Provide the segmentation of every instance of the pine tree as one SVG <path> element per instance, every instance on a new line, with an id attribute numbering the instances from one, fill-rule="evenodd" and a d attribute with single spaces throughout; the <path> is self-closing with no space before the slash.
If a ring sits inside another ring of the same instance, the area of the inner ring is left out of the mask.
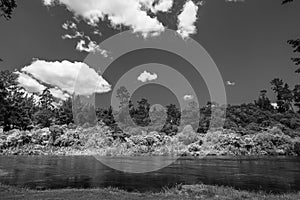
<path id="1" fill-rule="evenodd" d="M 49 89 L 50 88 L 45 88 L 45 89 L 40 96 L 39 107 L 38 111 L 34 114 L 35 122 L 43 127 L 50 127 L 53 122 L 54 122 L 55 112 L 53 103 L 55 102 L 54 98 Z"/>
<path id="2" fill-rule="evenodd" d="M 73 117 L 72 106 L 72 99 L 70 98 L 66 99 L 68 100 L 63 101 L 61 106 L 58 109 L 56 118 L 57 124 L 61 125 L 66 124 L 74 123 Z"/>
<path id="3" fill-rule="evenodd" d="M 33 107 L 34 104 L 33 97 L 28 95 L 24 89 L 18 85 L 18 74 L 6 70 L 6 71 L 0 71 L 0 125 L 4 127 L 4 131 L 8 131 L 14 128 L 25 130 L 29 128 L 32 123 Z"/>

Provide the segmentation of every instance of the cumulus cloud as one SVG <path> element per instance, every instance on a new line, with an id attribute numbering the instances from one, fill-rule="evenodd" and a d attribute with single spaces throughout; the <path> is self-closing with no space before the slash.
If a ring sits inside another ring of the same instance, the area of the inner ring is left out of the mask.
<path id="1" fill-rule="evenodd" d="M 152 75 L 150 72 L 144 71 L 145 72 L 141 73 L 137 79 L 138 80 L 142 82 L 152 81 L 157 79 L 158 77 L 158 75 L 154 73 Z"/>
<path id="2" fill-rule="evenodd" d="M 197 19 L 198 6 L 192 1 L 191 0 L 187 2 L 186 2 L 181 13 L 178 16 L 178 28 L 177 32 L 184 38 L 188 37 L 191 34 L 195 34 L 197 30 L 196 31 L 196 26 L 194 25 Z"/>
<path id="3" fill-rule="evenodd" d="M 154 0 L 139 0 L 143 6 L 144 5 L 149 11 L 150 9 L 153 13 L 157 13 L 158 11 L 162 12 L 166 12 L 170 10 L 172 8 L 173 4 L 173 0 L 158 0 L 160 1 Z"/>
<path id="4" fill-rule="evenodd" d="M 19 85 L 23 87 L 27 92 L 32 93 L 41 93 L 46 87 L 39 83 L 39 82 L 28 75 L 23 73 L 17 72 L 15 72 L 19 75 L 18 79 Z"/>
<path id="5" fill-rule="evenodd" d="M 53 96 L 60 99 L 65 100 L 71 96 L 71 95 L 68 94 L 62 91 L 61 89 L 57 88 L 53 88 L 49 89 L 49 90 Z"/>
<path id="6" fill-rule="evenodd" d="M 231 86 L 235 86 L 237 84 L 234 82 L 230 81 L 226 81 L 226 85 Z"/>
<path id="7" fill-rule="evenodd" d="M 194 98 L 194 96 L 192 95 L 186 95 L 182 98 L 186 101 L 193 100 Z"/>
<path id="8" fill-rule="evenodd" d="M 148 1 L 146 0 L 126 0 L 128 1 L 120 0 L 58 0 L 57 2 L 66 6 L 68 10 L 72 11 L 76 16 L 80 16 L 84 18 L 91 25 L 96 26 L 98 22 L 106 17 L 110 22 L 114 26 L 122 25 L 130 27 L 134 32 L 142 33 L 145 37 L 153 34 L 157 34 L 163 31 L 164 27 L 161 22 L 158 21 L 156 17 L 150 17 L 147 13 L 147 11 L 142 9 L 142 5 L 141 1 Z M 166 10 L 171 4 L 165 0 L 157 5 L 157 10 Z M 56 0 L 44 0 L 44 4 L 48 6 L 52 5 Z"/>
<path id="9" fill-rule="evenodd" d="M 25 89 L 24 92 L 30 96 L 33 95 L 34 98 L 37 103 L 39 101 L 39 97 L 38 94 L 41 94 L 46 88 L 47 87 L 43 85 L 33 78 L 27 74 L 19 72 L 17 72 L 15 73 L 19 75 L 18 80 L 19 86 L 23 87 Z M 54 88 L 50 88 L 49 90 L 54 97 L 63 100 L 65 100 L 70 97 L 70 94 L 67 93 L 56 87 Z"/>
<path id="10" fill-rule="evenodd" d="M 166 12 L 170 10 L 172 8 L 173 4 L 173 0 L 160 0 L 158 4 L 153 7 L 152 11 L 156 13 L 157 11 Z"/>
<path id="11" fill-rule="evenodd" d="M 50 62 L 42 60 L 35 60 L 32 64 L 21 69 L 21 72 L 30 74 L 33 78 L 43 83 L 53 86 L 52 92 L 60 96 L 67 94 L 73 94 L 75 85 L 76 83 L 76 94 L 89 95 L 95 93 L 102 93 L 110 91 L 111 87 L 107 81 L 102 78 L 96 71 L 84 63 L 80 62 L 71 62 L 65 60 L 61 62 L 58 61 L 54 62 Z M 81 76 L 77 77 L 80 71 Z M 58 89 L 63 93 L 59 93 Z"/>

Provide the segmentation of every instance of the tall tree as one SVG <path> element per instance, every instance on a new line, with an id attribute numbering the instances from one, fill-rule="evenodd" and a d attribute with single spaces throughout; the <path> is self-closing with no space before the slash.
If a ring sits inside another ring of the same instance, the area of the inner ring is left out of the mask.
<path id="1" fill-rule="evenodd" d="M 43 109 L 52 110 L 54 109 L 54 105 L 53 104 L 55 101 L 54 97 L 51 93 L 49 89 L 50 88 L 45 88 L 41 95 L 40 96 L 40 107 Z"/>
<path id="2" fill-rule="evenodd" d="M 257 101 L 255 101 L 255 104 L 259 107 L 264 110 L 270 110 L 272 108 L 271 103 L 269 99 L 266 94 L 267 94 L 267 91 L 265 90 L 261 90 L 260 93 L 259 97 Z"/>
<path id="3" fill-rule="evenodd" d="M 136 109 L 132 109 L 131 107 L 131 116 L 133 119 L 136 125 L 142 126 L 144 127 L 149 125 L 151 121 L 149 113 L 150 109 L 150 104 L 149 104 L 147 99 L 143 98 L 139 101 L 137 101 L 138 105 Z"/>
<path id="4" fill-rule="evenodd" d="M 179 108 L 176 107 L 176 105 L 172 104 L 166 106 L 167 112 L 167 117 L 166 122 L 162 130 L 162 132 L 166 132 L 165 133 L 170 135 L 175 134 L 178 132 L 178 127 L 180 124 L 181 117 L 181 113 L 179 109 Z"/>
<path id="5" fill-rule="evenodd" d="M 18 85 L 18 74 L 7 70 L 0 72 L 0 126 L 4 126 L 4 131 L 8 131 L 14 128 L 22 129 L 26 129 L 31 125 L 32 107 L 33 103 L 34 105 L 33 97 L 28 95 L 24 89 Z"/>
<path id="6" fill-rule="evenodd" d="M 130 94 L 126 88 L 125 86 L 121 86 L 117 91 L 117 95 L 116 96 L 119 100 L 120 104 L 120 108 L 128 107 L 128 105 L 130 98 Z"/>
<path id="7" fill-rule="evenodd" d="M 276 78 L 271 81 L 272 88 L 275 93 L 276 93 L 277 97 L 277 104 L 279 108 L 279 112 L 285 112 L 291 109 L 292 111 L 293 109 L 292 103 L 293 101 L 293 94 L 292 90 L 289 89 L 289 85 L 288 84 L 283 82 L 281 79 Z"/>
<path id="8" fill-rule="evenodd" d="M 63 101 L 61 106 L 58 108 L 57 112 L 56 121 L 57 119 L 57 124 L 61 124 L 59 125 L 74 123 L 73 117 L 72 106 L 72 100 L 73 99 L 69 98 L 64 101 Z"/>
<path id="9" fill-rule="evenodd" d="M 50 127 L 51 124 L 54 123 L 55 119 L 54 105 L 52 104 L 55 102 L 54 98 L 49 89 L 50 88 L 45 88 L 45 89 L 39 97 L 40 98 L 39 103 L 39 109 L 35 114 L 34 116 L 36 124 L 38 124 L 42 126 L 43 127 Z"/>
<path id="10" fill-rule="evenodd" d="M 296 106 L 299 108 L 298 113 L 300 113 L 300 85 L 296 85 L 294 89 L 293 90 L 294 99 L 295 105 Z"/>
<path id="11" fill-rule="evenodd" d="M 298 53 L 299 55 L 300 51 L 300 40 L 299 38 L 297 39 L 292 39 L 287 41 L 287 43 L 291 45 L 293 49 L 294 53 Z M 300 65 L 300 57 L 294 57 L 290 59 L 297 65 Z M 283 0 L 282 3 L 283 4 L 285 4 L 293 2 L 295 0 Z M 299 73 L 300 73 L 300 68 L 299 68 L 294 72 Z"/>

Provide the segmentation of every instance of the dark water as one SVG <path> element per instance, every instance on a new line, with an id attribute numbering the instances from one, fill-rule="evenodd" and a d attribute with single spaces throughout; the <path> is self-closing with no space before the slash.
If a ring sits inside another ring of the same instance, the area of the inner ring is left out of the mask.
<path id="1" fill-rule="evenodd" d="M 283 157 L 269 158 L 218 158 L 192 159 L 186 158 L 180 159 L 168 167 L 155 172 L 140 174 L 133 174 L 116 171 L 102 164 L 93 157 L 89 156 L 59 157 L 53 156 L 42 157 L 16 156 L 0 156 L 0 182 L 4 184 L 23 186 L 31 188 L 43 188 L 47 189 L 68 188 L 78 188 L 107 187 L 109 186 L 116 187 L 130 191 L 160 191 L 165 187 L 171 187 L 177 184 L 193 184 L 202 183 L 206 184 L 231 186 L 239 189 L 254 190 L 261 190 L 269 192 L 278 193 L 300 191 L 300 158 L 287 158 Z"/>

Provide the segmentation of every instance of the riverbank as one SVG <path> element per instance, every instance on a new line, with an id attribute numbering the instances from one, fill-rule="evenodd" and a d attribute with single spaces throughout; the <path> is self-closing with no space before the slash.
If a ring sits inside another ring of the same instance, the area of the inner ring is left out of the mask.
<path id="1" fill-rule="evenodd" d="M 137 199 L 170 200 L 195 199 L 206 200 L 229 200 L 233 199 L 264 200 L 293 200 L 300 199 L 300 193 L 275 195 L 276 194 L 268 194 L 261 192 L 256 193 L 254 192 L 240 191 L 229 187 L 201 185 L 184 185 L 174 188 L 165 190 L 159 193 L 144 193 L 128 192 L 121 190 L 112 188 L 100 189 L 72 189 L 50 190 L 39 191 L 2 185 L 0 183 L 0 194 L 2 200 L 13 199 L 17 200 L 20 199 L 24 200 L 39 199 L 50 199 L 81 200 L 81 199 L 85 200 L 89 199 L 92 200 L 96 199 L 107 200 L 133 200 Z"/>
<path id="2" fill-rule="evenodd" d="M 0 132 L 0 155 L 87 155 L 114 156 L 138 156 L 142 155 L 153 156 L 193 156 L 198 157 L 210 155 L 221 156 L 267 156 L 271 155 L 280 156 L 295 156 L 300 155 L 300 137 L 287 135 L 281 127 L 269 127 L 257 132 L 245 132 L 241 133 L 230 129 L 221 129 L 210 131 L 206 133 L 196 133 L 190 125 L 186 126 L 177 134 L 172 136 L 162 133 L 154 131 L 148 131 L 141 128 L 132 129 L 122 135 L 117 136 L 111 131 L 109 127 L 103 126 L 85 127 L 56 126 L 28 131 L 13 130 L 9 132 Z"/>

